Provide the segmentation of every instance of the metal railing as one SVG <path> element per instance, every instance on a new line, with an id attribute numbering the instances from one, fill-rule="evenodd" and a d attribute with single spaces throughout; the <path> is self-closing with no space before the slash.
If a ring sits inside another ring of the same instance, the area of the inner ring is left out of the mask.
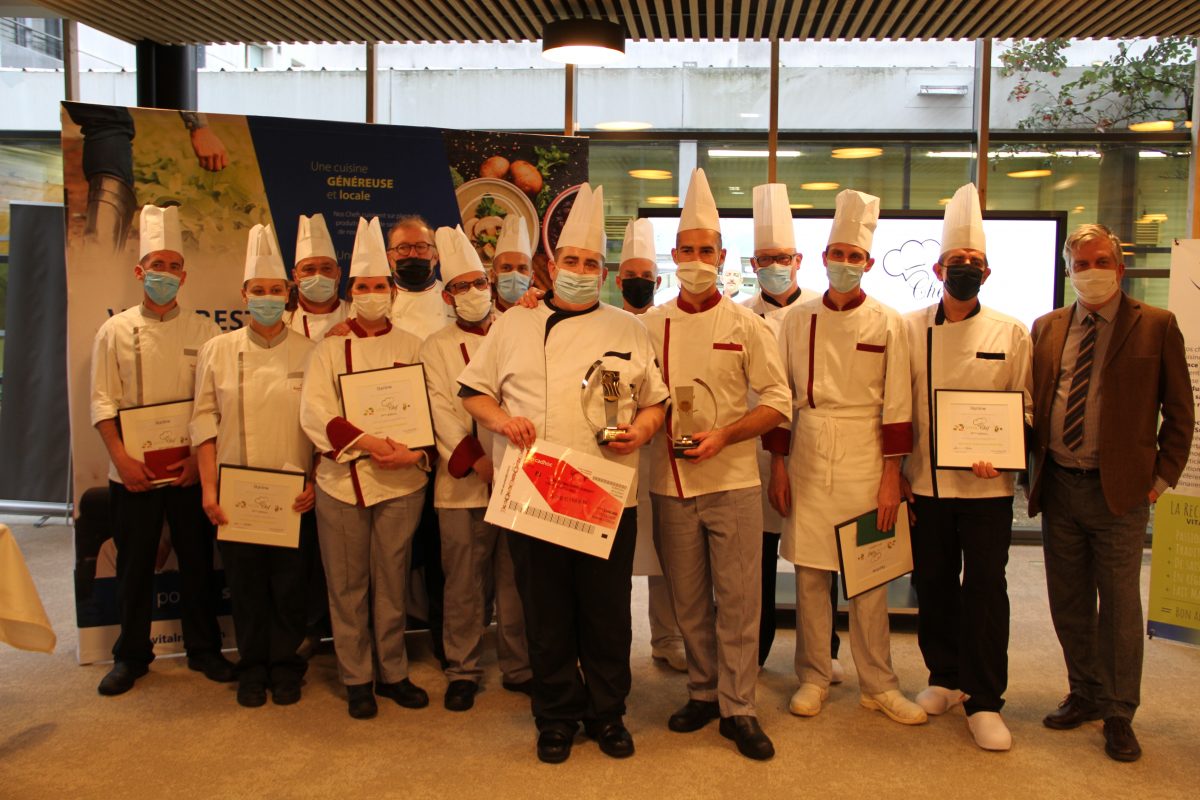
<path id="1" fill-rule="evenodd" d="M 8 41 L 20 46 L 39 52 L 61 61 L 63 57 L 63 42 L 62 38 L 22 23 L 18 18 L 0 17 L 0 40 Z"/>

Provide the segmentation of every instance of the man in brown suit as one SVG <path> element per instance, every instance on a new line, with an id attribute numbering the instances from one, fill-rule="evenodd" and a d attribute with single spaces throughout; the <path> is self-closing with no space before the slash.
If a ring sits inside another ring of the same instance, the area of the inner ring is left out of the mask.
<path id="1" fill-rule="evenodd" d="M 1104 719 L 1105 752 L 1117 761 L 1135 761 L 1142 753 L 1130 723 L 1139 702 L 1144 630 L 1140 591 L 1140 573 L 1150 504 L 1179 479 L 1188 457 L 1194 422 L 1194 408 L 1183 337 L 1173 314 L 1130 298 L 1119 287 L 1124 270 L 1119 239 L 1102 225 L 1083 225 L 1069 236 L 1063 252 L 1078 301 L 1039 318 L 1033 326 L 1034 432 L 1030 515 L 1041 512 L 1050 610 L 1068 669 L 1070 694 L 1043 722 L 1052 729 L 1073 729 L 1088 721 Z"/>

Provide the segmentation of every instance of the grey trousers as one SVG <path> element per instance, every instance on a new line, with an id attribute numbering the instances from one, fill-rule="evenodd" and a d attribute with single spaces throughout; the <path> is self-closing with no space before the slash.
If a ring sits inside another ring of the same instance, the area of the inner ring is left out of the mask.
<path id="1" fill-rule="evenodd" d="M 411 563 L 411 544 L 424 500 L 424 490 L 363 508 L 340 501 L 316 487 L 318 535 L 329 596 L 332 628 L 340 676 L 345 685 L 361 685 L 377 680 L 393 684 L 409 675 L 405 639 L 407 581 Z"/>
<path id="2" fill-rule="evenodd" d="M 797 627 L 795 669 L 799 681 L 827 688 L 832 679 L 832 658 L 830 652 L 830 640 L 833 621 L 830 596 L 831 572 L 797 565 L 795 569 L 797 592 L 796 609 Z M 851 598 L 849 602 L 850 644 L 862 694 L 872 695 L 898 688 L 898 682 L 892 667 L 890 653 L 890 632 L 887 605 L 887 584 Z"/>
<path id="3" fill-rule="evenodd" d="M 487 588 L 494 587 L 498 661 L 503 680 L 512 683 L 524 682 L 532 677 L 524 628 L 523 610 L 517 590 L 505 532 L 483 521 L 486 508 L 438 508 L 437 512 L 441 534 L 441 556 L 445 582 L 443 600 L 443 643 L 448 666 L 445 671 L 448 680 L 470 680 L 478 683 L 483 673 L 480 666 Z"/>
<path id="4" fill-rule="evenodd" d="M 647 576 L 648 596 L 648 619 L 650 628 L 652 653 L 669 650 L 683 644 L 670 594 L 669 585 L 665 577 L 660 575 Z"/>
<path id="5" fill-rule="evenodd" d="M 1139 704 L 1145 630 L 1142 612 L 1140 578 L 1149 505 L 1143 504 L 1121 516 L 1114 516 L 1107 508 L 1098 474 L 1091 476 L 1073 475 L 1047 460 L 1043 480 L 1042 526 L 1049 604 L 1053 622 L 1064 655 L 1071 692 L 1098 706 L 1103 716 L 1132 719 Z"/>
<path id="6" fill-rule="evenodd" d="M 652 494 L 655 517 L 654 539 L 667 580 L 687 655 L 689 696 L 697 701 L 718 701 L 722 716 L 755 715 L 755 690 L 758 672 L 758 634 L 761 599 L 761 490 L 755 487 L 680 499 Z"/>

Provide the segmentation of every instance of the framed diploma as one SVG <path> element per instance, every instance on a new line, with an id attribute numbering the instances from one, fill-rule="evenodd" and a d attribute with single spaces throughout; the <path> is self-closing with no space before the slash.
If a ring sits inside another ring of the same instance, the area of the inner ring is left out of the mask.
<path id="1" fill-rule="evenodd" d="M 305 473 L 296 471 L 258 469 L 222 463 L 219 468 L 218 501 L 228 520 L 227 524 L 218 527 L 216 537 L 220 540 L 294 548 L 298 547 L 301 513 L 293 510 L 296 497 L 304 491 Z"/>
<path id="2" fill-rule="evenodd" d="M 487 522 L 523 534 L 604 559 L 608 558 L 625 503 L 636 476 L 634 468 L 539 439 L 528 450 L 509 446 L 494 480 L 494 487 L 485 516 Z"/>
<path id="3" fill-rule="evenodd" d="M 169 466 L 187 457 L 191 452 L 188 426 L 192 416 L 193 400 L 185 400 L 121 409 L 118 414 L 118 421 L 125 450 L 132 457 L 145 463 L 155 476 L 153 483 L 164 484 L 175 480 L 182 472 L 182 468 L 171 470 Z"/>
<path id="4" fill-rule="evenodd" d="M 433 425 L 423 363 L 341 374 L 338 378 L 342 397 L 343 415 L 349 422 L 364 432 L 381 438 L 388 437 L 410 449 L 434 446 Z"/>
<path id="5" fill-rule="evenodd" d="M 890 531 L 880 531 L 877 527 L 877 509 L 835 526 L 835 536 L 837 543 L 843 596 L 846 600 L 887 583 L 913 570 L 911 539 L 907 502 L 902 502 L 898 508 L 896 523 Z"/>
<path id="6" fill-rule="evenodd" d="M 977 391 L 937 389 L 935 393 L 934 422 L 934 460 L 937 469 L 971 469 L 972 464 L 982 461 L 990 462 L 996 470 L 1018 471 L 1026 468 L 1024 412 L 1024 396 L 1022 392 L 989 390 Z"/>

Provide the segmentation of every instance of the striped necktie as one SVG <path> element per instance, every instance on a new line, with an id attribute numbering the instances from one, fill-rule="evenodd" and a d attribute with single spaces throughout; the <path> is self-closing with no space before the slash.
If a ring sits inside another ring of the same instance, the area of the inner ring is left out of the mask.
<path id="1" fill-rule="evenodd" d="M 1080 343 L 1067 402 L 1063 425 L 1063 444 L 1071 450 L 1078 450 L 1082 445 L 1084 437 L 1084 423 L 1086 402 L 1094 359 L 1094 353 L 1097 334 L 1096 313 L 1091 313 L 1083 319 L 1084 333 Z"/>

